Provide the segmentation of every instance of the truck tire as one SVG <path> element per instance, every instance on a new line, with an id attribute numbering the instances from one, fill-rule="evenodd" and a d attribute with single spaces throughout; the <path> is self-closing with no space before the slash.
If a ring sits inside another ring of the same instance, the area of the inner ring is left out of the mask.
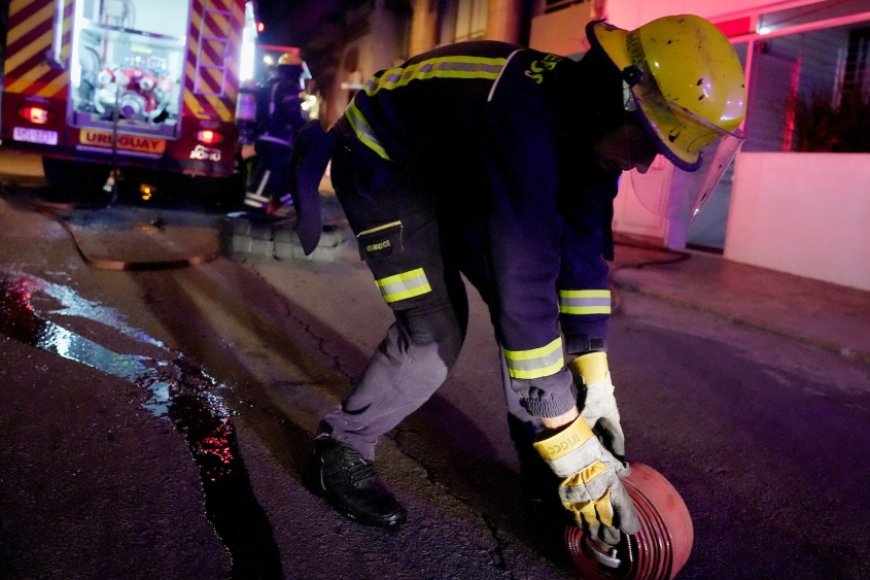
<path id="1" fill-rule="evenodd" d="M 61 201 L 79 204 L 107 205 L 111 199 L 111 192 L 104 191 L 110 170 L 108 165 L 97 164 L 71 160 L 42 157 L 43 169 L 50 197 L 55 201 Z"/>

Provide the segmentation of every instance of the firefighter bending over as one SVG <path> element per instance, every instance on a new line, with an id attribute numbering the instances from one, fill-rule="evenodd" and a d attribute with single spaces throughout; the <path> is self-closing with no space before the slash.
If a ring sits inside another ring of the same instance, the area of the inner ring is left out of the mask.
<path id="1" fill-rule="evenodd" d="M 646 171 L 658 153 L 697 178 L 692 195 L 702 198 L 728 163 L 740 141 L 745 99 L 742 66 L 728 41 L 712 24 L 693 15 L 663 17 L 628 32 L 598 20 L 585 29 L 592 48 L 578 61 L 498 42 L 480 41 L 441 47 L 376 74 L 355 97 L 330 132 L 333 184 L 364 258 L 395 320 L 347 398 L 324 416 L 315 439 L 314 463 L 319 490 L 340 513 L 366 525 L 398 526 L 407 514 L 372 469 L 378 440 L 431 397 L 455 364 L 466 333 L 469 311 L 462 274 L 478 289 L 489 309 L 501 355 L 511 431 L 525 473 L 548 464 L 550 490 L 591 537 L 613 545 L 639 529 L 638 518 L 621 480 L 627 473 L 624 438 L 607 359 L 607 330 L 611 308 L 607 260 L 612 258 L 612 205 L 621 171 Z"/>

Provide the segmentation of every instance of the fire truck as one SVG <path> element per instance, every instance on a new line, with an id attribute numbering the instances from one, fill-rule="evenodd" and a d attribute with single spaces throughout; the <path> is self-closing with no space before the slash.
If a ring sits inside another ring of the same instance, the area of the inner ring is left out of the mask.
<path id="1" fill-rule="evenodd" d="M 0 2 L 0 9 L 6 9 L 2 56 L 3 86 L 0 123 L 1 147 L 42 155 L 48 186 L 89 196 L 95 189 L 105 191 L 122 186 L 146 199 L 162 189 L 180 191 L 200 190 L 216 197 L 244 191 L 237 169 L 238 135 L 237 116 L 249 100 L 241 85 L 253 72 L 257 30 L 254 2 L 242 0 L 8 0 Z"/>

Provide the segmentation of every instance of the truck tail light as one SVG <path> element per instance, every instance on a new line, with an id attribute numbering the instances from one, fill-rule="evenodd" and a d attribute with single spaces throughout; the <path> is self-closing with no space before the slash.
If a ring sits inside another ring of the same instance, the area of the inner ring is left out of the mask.
<path id="1" fill-rule="evenodd" d="M 224 135 L 219 132 L 211 130 L 201 130 L 197 132 L 196 137 L 197 141 L 206 145 L 216 145 L 222 143 L 224 139 Z"/>
<path id="2" fill-rule="evenodd" d="M 19 116 L 30 123 L 43 125 L 49 122 L 49 111 L 45 108 L 33 105 L 22 107 L 19 111 Z"/>

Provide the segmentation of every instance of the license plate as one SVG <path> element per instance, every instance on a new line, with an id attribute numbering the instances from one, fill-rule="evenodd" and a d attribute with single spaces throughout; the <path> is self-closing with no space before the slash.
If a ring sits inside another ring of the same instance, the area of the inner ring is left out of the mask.
<path id="1" fill-rule="evenodd" d="M 58 132 L 49 130 L 21 127 L 14 127 L 13 132 L 13 140 L 48 145 L 57 145 L 58 141 Z"/>

